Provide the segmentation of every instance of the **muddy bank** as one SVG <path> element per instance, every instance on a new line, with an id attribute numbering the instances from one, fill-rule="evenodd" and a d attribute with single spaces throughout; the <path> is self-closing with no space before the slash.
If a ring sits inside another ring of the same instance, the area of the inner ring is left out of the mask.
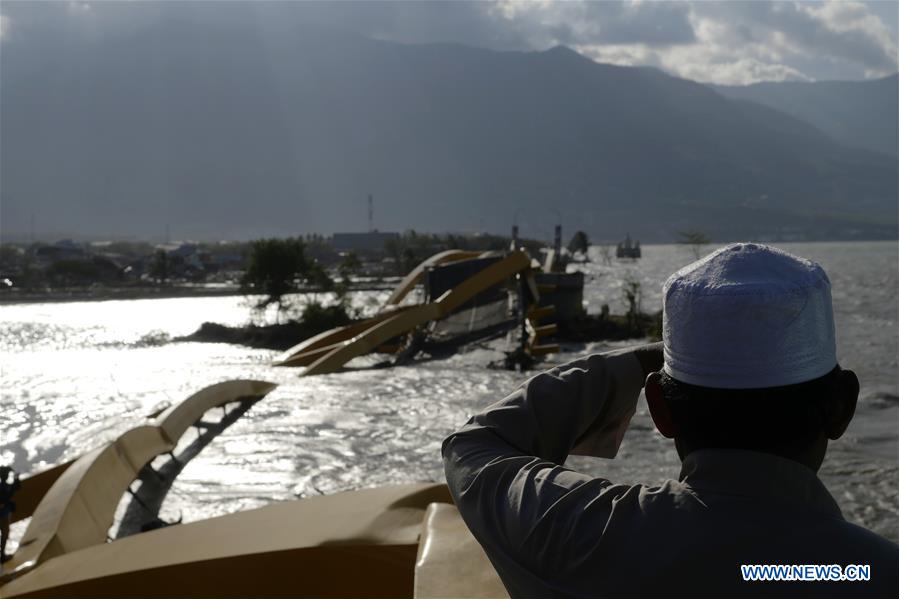
<path id="1" fill-rule="evenodd" d="M 339 326 L 347 325 L 359 321 L 332 315 L 327 318 L 300 321 L 292 320 L 285 323 L 268 325 L 250 325 L 235 327 L 205 321 L 193 334 L 173 339 L 179 341 L 237 344 L 254 348 L 283 351 L 310 337 Z M 585 315 L 569 321 L 558 323 L 558 332 L 545 341 L 584 343 L 599 341 L 613 341 L 647 337 L 656 340 L 661 339 L 661 313 L 650 315 L 641 313 L 635 320 L 622 315 Z M 445 350 L 448 345 L 464 343 L 471 340 L 466 338 L 433 345 Z M 473 337 L 496 335 L 495 327 L 490 330 L 473 334 Z M 517 326 L 513 323 L 504 325 L 511 329 Z"/>
<path id="2" fill-rule="evenodd" d="M 295 321 L 290 321 L 286 323 L 259 326 L 253 325 L 233 327 L 211 322 L 204 322 L 197 331 L 189 335 L 177 338 L 173 341 L 181 341 L 236 344 L 259 349 L 269 349 L 283 351 L 308 338 L 334 327 L 324 327 L 313 324 Z M 350 324 L 350 320 L 342 324 Z"/>
<path id="3" fill-rule="evenodd" d="M 661 340 L 661 326 L 662 314 L 659 312 L 654 314 L 640 314 L 635 317 L 630 317 L 626 315 L 592 314 L 558 323 L 558 331 L 553 338 L 557 341 L 564 342 L 576 342 L 585 343 L 599 341 L 615 341 L 639 338 L 648 338 L 655 341 Z"/>

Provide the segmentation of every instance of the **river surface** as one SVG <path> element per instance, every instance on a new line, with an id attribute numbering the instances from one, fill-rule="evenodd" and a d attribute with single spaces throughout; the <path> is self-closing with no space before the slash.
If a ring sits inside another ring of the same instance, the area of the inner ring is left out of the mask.
<path id="1" fill-rule="evenodd" d="M 256 378 L 278 382 L 279 387 L 218 435 L 185 466 L 162 502 L 161 517 L 191 521 L 284 500 L 380 485 L 443 479 L 439 448 L 442 439 L 475 411 L 506 395 L 522 380 L 522 374 L 486 369 L 486 363 L 501 356 L 502 340 L 468 347 L 452 356 L 391 368 L 372 368 L 374 358 L 354 359 L 346 372 L 300 379 L 295 370 L 270 367 L 275 352 L 230 345 L 174 342 L 170 339 L 193 332 L 204 320 L 236 325 L 248 321 L 249 308 L 242 296 L 7 305 L 0 306 L 0 374 L 3 383 L 0 401 L 0 460 L 26 474 L 80 454 L 138 424 L 162 402 L 176 403 L 208 384 L 235 378 Z M 819 261 L 832 277 L 839 361 L 859 374 L 863 388 L 856 417 L 843 439 L 833 443 L 820 475 L 850 520 L 899 542 L 899 243 L 891 242 L 780 244 L 786 250 Z M 592 263 L 574 266 L 586 273 L 585 300 L 591 313 L 607 303 L 614 314 L 625 312 L 621 286 L 627 281 L 639 281 L 644 310 L 660 310 L 661 284 L 674 270 L 694 260 L 687 247 L 645 245 L 643 260 L 604 265 L 598 247 L 591 248 Z M 672 445 L 654 430 L 643 399 L 616 460 L 572 459 L 568 465 L 621 482 L 657 483 L 678 475 L 679 463 Z M 567 345 L 548 365 L 624 344 Z M 355 300 L 362 309 L 371 311 L 388 296 L 386 292 L 363 292 Z M 185 432 L 181 447 L 196 440 L 197 430 Z M 14 525 L 13 537 L 21 535 L 24 523 Z"/>

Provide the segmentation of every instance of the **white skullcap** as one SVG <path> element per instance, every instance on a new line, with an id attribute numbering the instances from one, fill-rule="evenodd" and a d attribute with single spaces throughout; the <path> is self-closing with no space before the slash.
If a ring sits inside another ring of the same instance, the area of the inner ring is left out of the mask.
<path id="1" fill-rule="evenodd" d="M 712 388 L 746 389 L 782 386 L 805 382 L 825 375 L 837 365 L 830 282 L 824 270 L 816 263 L 765 245 L 738 243 L 720 249 L 678 271 L 667 280 L 663 288 L 664 304 L 663 318 L 664 370 L 670 376 L 683 383 Z"/>

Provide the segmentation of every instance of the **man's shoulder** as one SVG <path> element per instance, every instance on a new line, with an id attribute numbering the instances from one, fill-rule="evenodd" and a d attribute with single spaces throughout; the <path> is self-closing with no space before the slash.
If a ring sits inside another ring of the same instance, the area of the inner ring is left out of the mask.
<path id="1" fill-rule="evenodd" d="M 667 530 L 689 531 L 694 540 L 703 539 L 707 547 L 723 544 L 746 548 L 756 543 L 771 551 L 773 544 L 793 551 L 802 548 L 811 553 L 838 553 L 845 556 L 865 557 L 899 564 L 899 544 L 859 525 L 848 521 L 838 514 L 826 514 L 793 506 L 785 506 L 746 497 L 710 497 L 682 481 L 667 480 L 659 485 L 611 485 L 605 490 L 617 496 L 617 501 L 638 509 L 641 518 L 629 522 L 647 530 L 660 526 Z"/>
<path id="2" fill-rule="evenodd" d="M 847 542 L 847 549 L 867 553 L 893 562 L 899 567 L 899 545 L 874 532 L 856 524 L 841 519 L 833 526 L 838 530 L 840 535 Z"/>

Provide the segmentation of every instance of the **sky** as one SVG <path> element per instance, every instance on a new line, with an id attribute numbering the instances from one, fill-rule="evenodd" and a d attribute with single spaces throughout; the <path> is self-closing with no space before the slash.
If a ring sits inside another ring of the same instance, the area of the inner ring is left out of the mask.
<path id="1" fill-rule="evenodd" d="M 286 22 L 354 31 L 373 38 L 410 43 L 450 42 L 500 50 L 543 50 L 563 44 L 599 62 L 657 67 L 673 75 L 708 83 L 740 85 L 763 81 L 804 80 L 858 80 L 882 77 L 897 71 L 897 28 L 899 24 L 899 1 L 842 1 L 774 2 L 752 1 L 703 2 L 595 1 L 570 0 L 565 2 L 502 0 L 495 2 L 182 2 L 111 1 L 103 2 L 23 2 L 4 0 L 0 5 L 0 43 L 50 32 L 75 40 L 122 35 L 174 19 L 208 22 L 237 21 L 242 26 L 276 30 Z"/>

